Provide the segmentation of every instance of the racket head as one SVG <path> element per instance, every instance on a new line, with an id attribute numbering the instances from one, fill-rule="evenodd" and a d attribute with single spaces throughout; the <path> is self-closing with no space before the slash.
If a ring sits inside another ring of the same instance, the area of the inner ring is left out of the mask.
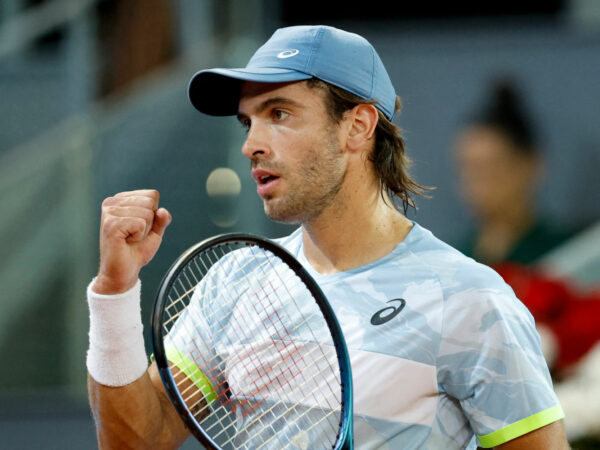
<path id="1" fill-rule="evenodd" d="M 292 335 L 305 333 L 305 328 L 320 314 L 317 338 L 312 330 L 315 346 L 324 354 L 316 364 L 323 365 L 322 360 L 327 358 L 326 369 L 320 367 L 318 371 L 335 371 L 335 382 L 331 382 L 331 374 L 315 376 L 321 378 L 317 381 L 306 381 L 307 385 L 320 382 L 308 397 L 303 391 L 304 403 L 317 403 L 310 406 L 303 406 L 296 414 L 296 407 L 287 407 L 286 414 L 293 410 L 294 414 L 284 417 L 286 424 L 290 421 L 307 419 L 318 411 L 327 411 L 322 402 L 322 388 L 339 382 L 339 387 L 333 387 L 337 411 L 325 419 L 331 422 L 335 418 L 335 437 L 322 448 L 352 448 L 352 422 L 353 412 L 351 367 L 348 352 L 342 331 L 332 308 L 318 285 L 299 262 L 285 249 L 272 241 L 244 233 L 229 233 L 211 238 L 192 246 L 177 259 L 166 274 L 158 290 L 152 316 L 152 342 L 155 360 L 164 386 L 171 401 L 189 429 L 202 444 L 210 448 L 224 448 L 221 427 L 229 432 L 238 425 L 215 425 L 210 423 L 211 415 L 227 415 L 221 410 L 232 409 L 235 417 L 244 416 L 245 409 L 259 418 L 253 421 L 268 421 L 267 415 L 271 415 L 278 408 L 265 401 L 265 412 L 252 405 L 263 402 L 256 400 L 256 396 L 245 395 L 246 400 L 240 400 L 243 389 L 229 384 L 225 375 L 227 362 L 220 361 L 217 369 L 199 370 L 199 379 L 207 381 L 201 388 L 204 403 L 200 413 L 180 389 L 181 373 L 171 365 L 174 356 L 168 355 L 170 334 L 185 314 L 202 284 L 225 264 L 230 279 L 236 279 L 234 271 L 249 270 L 239 278 L 252 278 L 245 288 L 259 292 L 268 291 L 269 305 L 272 311 L 263 311 L 269 321 L 282 315 L 292 292 L 301 292 L 302 304 L 300 315 L 302 325 L 298 325 L 297 314 L 293 312 L 294 319 L 280 319 L 286 325 L 269 325 L 267 340 L 294 342 Z M 245 358 L 256 361 L 261 357 L 279 358 L 272 365 L 280 373 L 273 382 L 277 384 L 276 390 L 285 390 L 286 386 L 278 381 L 282 374 L 297 370 L 292 378 L 302 378 L 303 372 L 312 373 L 313 369 L 304 364 L 304 356 L 293 342 L 291 350 L 288 344 L 271 346 L 278 350 L 261 350 L 258 357 Z M 284 272 L 285 283 L 289 283 L 288 273 L 293 273 L 294 287 L 282 286 L 288 295 L 281 301 L 271 275 L 277 273 L 276 279 L 282 276 L 280 269 Z M 303 441 L 308 435 L 301 429 L 296 436 L 301 436 L 300 442 L 295 441 L 296 447 L 315 448 L 316 443 Z M 237 288 L 224 303 L 228 306 L 236 308 L 238 301 L 234 297 L 241 292 Z M 290 397 L 294 399 L 301 384 L 298 379 L 290 383 Z M 215 305 L 216 314 L 209 306 L 203 313 L 217 316 L 229 314 Z M 301 354 L 302 368 L 288 367 L 288 361 L 297 359 L 296 354 Z M 260 263 L 252 262 L 248 268 L 245 262 L 251 252 Z M 253 264 L 265 264 L 258 277 Z M 308 313 L 306 307 L 307 292 L 313 302 Z M 249 338 L 264 330 L 254 329 L 249 335 L 241 338 Z M 265 448 L 281 448 L 276 440 Z M 269 383 L 262 381 L 263 389 L 270 390 Z M 275 431 L 279 423 L 275 421 L 269 425 Z M 256 373 L 265 372 L 264 367 L 256 367 Z M 314 354 L 320 351 L 311 349 L 307 353 Z M 245 263 L 236 267 L 238 259 Z M 228 286 L 220 286 L 221 290 L 228 290 Z M 208 419 L 202 416 L 210 411 Z M 251 297 L 252 303 L 260 299 Z M 246 374 L 255 373 L 246 369 Z M 245 298 L 247 291 L 241 291 Z M 276 300 L 272 302 L 273 292 Z M 324 382 L 324 376 L 330 377 Z"/>

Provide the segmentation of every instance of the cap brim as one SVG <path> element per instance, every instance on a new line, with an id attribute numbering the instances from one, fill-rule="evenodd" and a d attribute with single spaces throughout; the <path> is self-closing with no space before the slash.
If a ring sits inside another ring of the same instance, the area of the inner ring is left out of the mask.
<path id="1" fill-rule="evenodd" d="M 237 115 L 242 83 L 248 81 L 270 83 L 297 81 L 312 78 L 312 76 L 305 73 L 287 69 L 265 68 L 248 68 L 232 69 L 217 68 L 197 72 L 190 80 L 188 88 L 188 94 L 191 102 L 195 108 L 206 114 L 217 116 Z"/>

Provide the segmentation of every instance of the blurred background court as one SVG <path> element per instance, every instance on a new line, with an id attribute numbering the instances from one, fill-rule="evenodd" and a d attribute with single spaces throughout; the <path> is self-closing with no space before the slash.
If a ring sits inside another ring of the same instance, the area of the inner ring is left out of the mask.
<path id="1" fill-rule="evenodd" d="M 408 215 L 448 242 L 455 245 L 473 228 L 474 218 L 459 193 L 457 161 L 453 149 L 458 131 L 487 99 L 491 80 L 510 76 L 523 94 L 523 105 L 535 124 L 537 143 L 544 156 L 544 176 L 534 199 L 541 215 L 567 234 L 563 243 L 535 261 L 579 291 L 594 291 L 600 280 L 600 6 L 597 0 L 487 1 L 475 7 L 459 1 L 420 6 L 404 2 L 368 4 L 360 10 L 347 2 L 252 0 L 3 0 L 0 4 L 0 290 L 0 448 L 95 448 L 95 434 L 87 403 L 85 382 L 88 316 L 84 290 L 95 273 L 98 259 L 97 234 L 101 199 L 125 189 L 156 188 L 175 219 L 155 260 L 143 271 L 143 315 L 148 324 L 156 286 L 173 259 L 190 244 L 218 233 L 240 230 L 277 238 L 292 229 L 267 220 L 240 148 L 244 133 L 234 118 L 210 118 L 195 111 L 187 99 L 186 88 L 190 76 L 200 68 L 244 66 L 255 49 L 279 26 L 322 23 L 357 32 L 370 40 L 379 53 L 405 106 L 394 120 L 404 131 L 417 182 L 436 187 L 431 200 L 418 200 L 419 210 Z M 235 171 L 216 171 L 207 187 L 208 176 L 219 167 Z"/>

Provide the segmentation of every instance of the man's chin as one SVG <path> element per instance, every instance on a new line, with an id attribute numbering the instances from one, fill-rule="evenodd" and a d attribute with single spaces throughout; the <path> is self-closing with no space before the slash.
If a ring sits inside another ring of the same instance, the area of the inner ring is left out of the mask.
<path id="1" fill-rule="evenodd" d="M 286 215 L 280 214 L 275 214 L 265 211 L 266 215 L 272 220 L 279 223 L 288 224 L 290 225 L 299 224 L 303 221 L 295 217 L 291 217 Z"/>
<path id="2" fill-rule="evenodd" d="M 269 204 L 265 199 L 264 204 L 264 211 L 267 216 L 272 220 L 280 223 L 289 224 L 298 224 L 302 223 L 302 221 L 299 214 L 290 211 L 286 211 L 281 208 L 277 208 L 274 204 Z"/>

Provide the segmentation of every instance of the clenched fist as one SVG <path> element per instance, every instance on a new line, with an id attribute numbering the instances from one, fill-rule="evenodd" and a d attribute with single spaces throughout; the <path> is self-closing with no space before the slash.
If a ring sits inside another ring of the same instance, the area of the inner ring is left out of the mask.
<path id="1" fill-rule="evenodd" d="M 159 203 L 159 193 L 155 190 L 139 190 L 128 192 L 124 192 L 108 198 L 102 204 L 102 212 L 100 230 L 100 265 L 98 275 L 92 290 L 100 294 L 115 294 L 124 292 L 135 285 L 141 268 L 151 260 L 159 248 L 165 229 L 171 222 L 171 215 L 166 209 L 158 207 Z"/>

